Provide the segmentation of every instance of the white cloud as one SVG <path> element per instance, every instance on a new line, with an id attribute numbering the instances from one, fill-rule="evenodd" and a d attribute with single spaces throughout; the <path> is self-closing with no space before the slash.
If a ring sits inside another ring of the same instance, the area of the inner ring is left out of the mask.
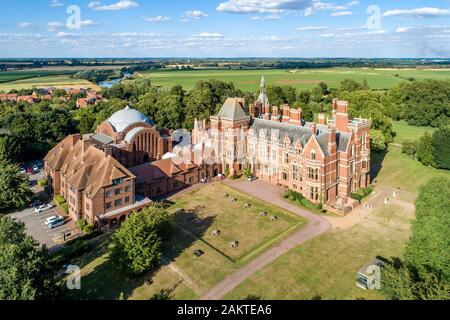
<path id="1" fill-rule="evenodd" d="M 404 33 L 409 31 L 413 29 L 412 27 L 399 27 L 396 29 L 396 33 Z"/>
<path id="2" fill-rule="evenodd" d="M 144 17 L 144 20 L 151 23 L 157 23 L 166 22 L 171 20 L 171 18 L 166 16 L 155 16 L 153 17 Z"/>
<path id="3" fill-rule="evenodd" d="M 334 12 L 330 15 L 333 16 L 338 17 L 342 16 L 346 16 L 353 15 L 353 12 L 349 11 L 337 11 L 339 12 Z"/>
<path id="4" fill-rule="evenodd" d="M 326 30 L 330 29 L 330 27 L 322 26 L 307 26 L 305 27 L 300 27 L 296 29 L 299 31 L 311 31 Z"/>
<path id="5" fill-rule="evenodd" d="M 100 1 L 95 1 L 88 4 L 88 7 L 94 10 L 99 11 L 113 11 L 124 10 L 138 7 L 139 5 L 137 2 L 128 0 L 121 0 L 113 4 L 107 5 L 102 5 Z"/>
<path id="6" fill-rule="evenodd" d="M 232 13 L 280 13 L 288 11 L 302 11 L 311 6 L 312 6 L 313 0 L 228 0 L 228 1 L 220 3 L 217 9 L 218 11 Z"/>
<path id="7" fill-rule="evenodd" d="M 424 8 L 406 9 L 401 9 L 389 10 L 383 13 L 383 17 L 394 17 L 398 16 L 399 17 L 422 18 L 426 18 L 441 17 L 450 16 L 450 9 L 444 9 L 428 7 L 422 7 Z"/>
<path id="8" fill-rule="evenodd" d="M 282 16 L 273 14 L 274 15 L 258 16 L 251 17 L 251 20 L 258 20 L 262 21 L 273 20 L 278 20 L 282 18 L 280 17 Z"/>
<path id="9" fill-rule="evenodd" d="M 348 3 L 347 2 L 347 6 L 354 6 L 359 5 L 359 1 L 352 1 Z"/>
<path id="10" fill-rule="evenodd" d="M 64 3 L 63 3 L 58 0 L 52 0 L 50 4 L 50 7 L 59 7 L 64 6 Z"/>
<path id="11" fill-rule="evenodd" d="M 203 32 L 199 34 L 194 35 L 197 37 L 206 38 L 223 38 L 224 36 L 222 34 L 218 33 Z"/>
<path id="12" fill-rule="evenodd" d="M 47 30 L 50 31 L 57 31 L 66 28 L 66 25 L 64 23 L 56 21 L 52 21 L 54 22 L 49 22 L 47 25 Z"/>
<path id="13" fill-rule="evenodd" d="M 182 23 L 183 22 L 187 22 L 191 20 L 199 20 L 208 17 L 208 14 L 202 11 L 198 10 L 191 10 L 193 11 L 188 11 L 183 14 L 181 18 Z"/>
<path id="14" fill-rule="evenodd" d="M 321 34 L 320 37 L 325 38 L 335 37 L 334 36 L 336 35 L 333 33 L 328 33 L 324 34 Z"/>
<path id="15" fill-rule="evenodd" d="M 92 20 L 84 20 L 82 21 L 81 22 L 81 27 L 93 27 L 101 25 L 99 23 Z"/>
<path id="16" fill-rule="evenodd" d="M 29 28 L 33 27 L 33 24 L 29 22 L 22 22 L 17 26 L 20 28 Z"/>

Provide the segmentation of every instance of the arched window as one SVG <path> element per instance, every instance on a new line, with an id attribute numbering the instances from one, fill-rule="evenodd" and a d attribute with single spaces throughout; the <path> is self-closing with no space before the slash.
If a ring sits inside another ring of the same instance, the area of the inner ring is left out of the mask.
<path id="1" fill-rule="evenodd" d="M 312 160 L 316 160 L 316 154 L 315 150 L 312 150 L 310 154 L 310 159 Z"/>

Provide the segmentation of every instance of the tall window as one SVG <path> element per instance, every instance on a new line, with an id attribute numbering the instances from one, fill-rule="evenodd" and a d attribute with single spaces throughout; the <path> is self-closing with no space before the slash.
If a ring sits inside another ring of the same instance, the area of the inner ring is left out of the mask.
<path id="1" fill-rule="evenodd" d="M 283 171 L 283 180 L 287 181 L 288 179 L 288 174 L 285 168 Z"/>
<path id="2" fill-rule="evenodd" d="M 362 137 L 362 150 L 366 150 L 366 149 L 367 133 L 365 132 L 363 132 Z"/>
<path id="3" fill-rule="evenodd" d="M 287 151 L 284 156 L 284 160 L 285 164 L 288 164 L 289 162 L 289 154 Z"/>
<path id="4" fill-rule="evenodd" d="M 276 149 L 272 149 L 272 161 L 276 161 L 277 159 L 277 150 Z"/>
<path id="5" fill-rule="evenodd" d="M 298 168 L 297 163 L 295 160 L 293 163 L 292 173 L 293 171 L 293 179 L 294 181 L 298 180 Z"/>
<path id="6" fill-rule="evenodd" d="M 364 158 L 362 162 L 362 167 L 363 169 L 367 169 L 367 158 Z"/>
<path id="7" fill-rule="evenodd" d="M 312 160 L 316 160 L 316 154 L 315 150 L 312 150 L 310 154 L 310 159 Z"/>

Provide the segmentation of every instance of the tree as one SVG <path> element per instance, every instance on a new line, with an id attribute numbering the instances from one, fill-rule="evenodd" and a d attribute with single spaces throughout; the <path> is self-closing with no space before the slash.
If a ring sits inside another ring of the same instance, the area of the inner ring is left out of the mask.
<path id="1" fill-rule="evenodd" d="M 10 163 L 18 163 L 22 161 L 23 155 L 23 151 L 22 144 L 21 140 L 14 136 L 8 135 L 4 136 L 0 136 L 0 161 L 6 161 Z"/>
<path id="2" fill-rule="evenodd" d="M 387 145 L 386 141 L 382 132 L 378 130 L 371 130 L 371 149 L 378 152 L 386 150 Z"/>
<path id="3" fill-rule="evenodd" d="M 55 295 L 55 291 L 54 278 L 48 263 L 49 259 L 48 253 L 45 247 L 39 247 L 39 243 L 25 233 L 25 225 L 7 217 L 0 217 L 0 300 L 27 300 L 48 299 Z"/>
<path id="4" fill-rule="evenodd" d="M 439 177 L 431 180 L 421 188 L 416 203 L 416 219 L 412 224 L 411 236 L 407 244 L 403 262 L 397 258 L 391 263 L 383 268 L 382 275 L 382 290 L 391 299 L 450 300 L 450 253 L 449 249 L 450 241 L 450 217 L 448 209 L 450 205 L 450 178 Z"/>
<path id="5" fill-rule="evenodd" d="M 432 151 L 434 162 L 437 168 L 450 169 L 450 126 L 440 128 L 433 133 L 432 140 Z"/>
<path id="6" fill-rule="evenodd" d="M 133 214 L 121 227 L 114 235 L 112 241 L 113 245 L 111 255 L 112 259 L 133 275 L 140 275 L 158 265 L 161 255 L 161 246 L 169 231 L 170 225 L 169 215 L 164 209 L 155 207 L 149 207 L 141 212 Z"/>
<path id="7" fill-rule="evenodd" d="M 427 132 L 420 138 L 420 139 L 418 144 L 416 153 L 418 160 L 427 166 L 434 166 L 435 164 L 433 154 L 433 146 L 432 144 L 433 140 L 431 135 Z"/>
<path id="8" fill-rule="evenodd" d="M 415 157 L 417 150 L 417 143 L 406 140 L 402 142 L 402 153 L 404 153 L 412 157 Z"/>
<path id="9" fill-rule="evenodd" d="M 358 82 L 352 79 L 343 79 L 345 80 L 341 81 L 341 86 L 340 88 L 341 92 L 345 92 L 345 91 L 349 92 L 353 92 L 361 90 L 367 90 L 371 89 L 369 87 L 366 79 L 364 79 L 362 83 L 358 83 Z"/>
<path id="10" fill-rule="evenodd" d="M 28 185 L 28 181 L 26 177 L 19 172 L 18 166 L 10 164 L 6 162 L 0 162 L 0 212 L 4 212 L 12 209 L 21 208 L 29 204 L 31 200 L 32 193 Z"/>

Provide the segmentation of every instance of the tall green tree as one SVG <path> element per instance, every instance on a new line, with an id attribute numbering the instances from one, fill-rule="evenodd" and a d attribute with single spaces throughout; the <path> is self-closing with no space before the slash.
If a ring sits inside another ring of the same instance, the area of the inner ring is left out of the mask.
<path id="1" fill-rule="evenodd" d="M 450 126 L 445 126 L 447 127 L 440 128 L 433 133 L 432 140 L 432 149 L 433 159 L 437 168 L 450 169 Z"/>
<path id="2" fill-rule="evenodd" d="M 428 166 L 435 166 L 434 158 L 433 153 L 433 146 L 432 144 L 433 140 L 431 135 L 427 132 L 420 138 L 420 139 L 418 143 L 416 153 L 417 159 L 425 165 Z"/>
<path id="3" fill-rule="evenodd" d="M 113 244 L 111 258 L 115 261 L 128 272 L 134 275 L 140 275 L 150 270 L 158 265 L 161 255 L 161 247 L 164 240 L 168 235 L 170 228 L 170 221 L 168 213 L 163 208 L 149 207 L 141 212 L 133 214 L 120 228 L 113 236 Z"/>
<path id="4" fill-rule="evenodd" d="M 28 181 L 26 177 L 20 173 L 17 165 L 10 164 L 6 162 L 0 162 L 0 213 L 5 212 L 12 209 L 21 208 L 29 204 L 31 200 L 32 193 L 28 185 Z"/>
<path id="5" fill-rule="evenodd" d="M 48 263 L 48 253 L 46 249 L 39 246 L 39 243 L 25 233 L 25 225 L 7 217 L 0 217 L 0 300 L 29 300 L 48 299 L 54 296 L 55 292 L 54 278 Z"/>

